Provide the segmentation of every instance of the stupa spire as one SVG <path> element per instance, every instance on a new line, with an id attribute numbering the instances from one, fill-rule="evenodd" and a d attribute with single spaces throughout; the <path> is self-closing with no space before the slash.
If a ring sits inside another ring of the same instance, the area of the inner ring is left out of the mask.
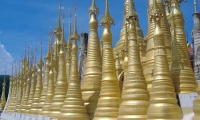
<path id="1" fill-rule="evenodd" d="M 170 75 L 169 68 L 166 51 L 164 44 L 164 33 L 162 29 L 161 28 L 161 20 L 164 12 L 159 10 L 155 7 L 157 3 L 156 0 L 154 0 L 153 5 L 153 10 L 150 17 L 151 21 L 154 21 L 155 27 L 153 36 L 154 48 L 154 67 L 153 76 L 152 89 L 150 95 L 150 105 L 148 109 L 147 118 L 148 119 L 172 119 L 181 120 L 182 118 L 182 112 L 180 107 L 178 106 L 176 96 L 176 92 L 175 94 L 173 83 Z M 168 111 L 167 113 L 164 111 Z"/>
<path id="2" fill-rule="evenodd" d="M 37 104 L 38 108 L 37 107 L 38 110 L 37 111 L 38 113 L 36 114 L 40 114 L 42 112 L 42 108 L 44 104 L 45 100 L 48 87 L 49 75 L 49 68 L 50 58 L 51 60 L 50 56 L 51 58 L 50 48 L 51 50 L 50 39 L 48 44 L 49 44 L 48 52 L 50 52 L 48 54 L 50 55 L 47 57 L 45 57 L 46 61 L 44 71 L 44 79 L 42 91 L 38 105 Z M 41 63 L 43 64 L 42 61 Z M 42 42 L 41 43 L 42 45 Z"/>
<path id="3" fill-rule="evenodd" d="M 148 91 L 151 92 L 152 83 L 153 79 L 153 71 L 152 73 L 154 66 L 154 48 L 153 39 L 155 27 L 155 24 L 153 20 L 152 20 L 148 22 L 148 32 L 146 38 L 145 36 L 147 45 L 146 48 L 146 61 L 144 65 L 144 73 Z M 164 18 L 165 19 L 161 19 L 161 28 L 164 33 L 164 40 L 165 44 L 164 45 L 166 49 L 166 51 L 168 62 L 169 67 L 171 63 L 171 45 L 170 32 L 168 28 L 168 22 L 166 18 L 165 10 L 163 5 L 163 1 L 161 0 L 149 0 L 149 2 L 148 17 L 150 18 L 152 17 L 151 14 L 156 13 L 158 10 L 160 15 L 161 13 L 162 15 Z M 156 1 L 156 5 L 155 3 Z"/>
<path id="4" fill-rule="evenodd" d="M 68 81 L 68 88 L 66 98 L 63 105 L 61 110 L 61 114 L 59 116 L 58 120 L 74 119 L 81 120 L 89 120 L 86 109 L 83 102 L 81 93 L 80 89 L 78 73 L 78 64 L 77 66 L 78 60 L 78 50 L 77 41 L 79 38 L 79 36 L 77 32 L 76 20 L 76 16 L 75 14 L 74 25 L 74 32 L 71 37 L 72 41 L 73 39 L 74 41 L 72 45 L 71 64 L 70 77 Z"/>
<path id="5" fill-rule="evenodd" d="M 37 72 L 36 74 L 37 70 L 36 65 L 36 54 L 34 57 L 33 67 L 32 65 L 32 72 L 31 70 L 32 74 L 31 84 L 30 91 L 27 104 L 26 107 L 27 114 L 28 113 L 29 113 L 33 99 L 36 85 Z"/>
<path id="6" fill-rule="evenodd" d="M 31 107 L 29 111 L 29 114 L 36 114 L 36 115 L 40 113 L 38 112 L 39 106 L 39 101 L 41 96 L 42 88 L 43 88 L 42 85 L 42 69 L 43 65 L 42 56 L 42 40 L 40 43 L 40 58 L 37 64 L 38 68 L 37 71 L 37 75 L 36 82 L 37 80 L 34 94 L 34 98 L 33 96 Z"/>
<path id="7" fill-rule="evenodd" d="M 83 97 L 82 97 L 85 103 L 85 105 L 87 109 L 88 114 L 91 120 L 92 118 L 93 120 L 95 110 L 97 106 L 97 104 L 99 97 L 101 83 L 102 75 L 101 76 L 102 68 L 102 64 L 101 55 L 99 38 L 98 33 L 98 23 L 97 19 L 99 11 L 99 10 L 95 3 L 95 0 L 92 1 L 92 6 L 90 7 L 88 11 L 90 16 L 89 27 L 90 29 L 88 41 L 87 55 L 85 67 L 83 80 L 81 85 L 81 89 Z M 91 98 L 93 99 L 90 99 Z"/>
<path id="8" fill-rule="evenodd" d="M 98 17 L 99 11 L 99 9 L 96 5 L 95 0 L 92 0 L 92 4 L 88 11 L 90 15 L 90 17 L 93 12 L 96 16 L 97 17 Z"/>
<path id="9" fill-rule="evenodd" d="M 108 8 L 108 0 L 106 0 L 106 8 L 104 16 L 101 20 L 101 25 L 103 25 L 104 26 L 102 42 L 103 46 L 102 63 L 102 75 L 101 86 L 100 97 L 98 101 L 97 108 L 95 111 L 94 118 L 93 120 L 115 119 L 119 116 L 118 115 L 119 106 L 121 102 L 121 93 L 119 87 L 118 81 L 116 73 L 115 62 L 113 53 L 112 42 L 112 34 L 110 30 L 111 23 L 112 24 L 114 24 L 114 20 L 110 15 Z"/>
<path id="10" fill-rule="evenodd" d="M 57 27 L 56 27 L 55 31 L 60 31 L 61 29 L 60 19 L 61 17 L 61 3 L 59 3 L 58 12 L 58 18 L 56 19 L 58 19 L 57 23 Z"/>
<path id="11" fill-rule="evenodd" d="M 102 19 L 101 20 L 101 25 L 105 26 L 103 25 L 109 25 L 109 26 L 113 24 L 114 24 L 114 20 L 111 16 L 109 12 L 108 0 L 106 0 L 106 7 L 104 15 Z"/>
<path id="12" fill-rule="evenodd" d="M 140 55 L 138 47 L 137 38 L 136 28 L 138 16 L 134 9 L 135 8 L 132 8 L 133 5 L 132 0 L 129 0 L 129 9 L 127 15 L 126 13 L 126 17 L 128 21 L 128 42 L 129 40 L 128 49 L 128 55 L 127 70 L 124 76 L 124 89 L 122 95 L 122 99 L 123 101 L 120 106 L 118 120 L 130 119 L 131 120 L 146 119 L 147 110 L 149 106 L 149 96 L 146 85 L 145 79 L 143 73 L 142 64 L 140 59 Z M 136 111 L 140 110 L 140 112 Z"/>
<path id="13" fill-rule="evenodd" d="M 172 11 L 171 9 L 170 18 L 170 27 L 172 42 L 172 52 L 171 71 L 171 76 L 173 80 L 175 88 L 175 91 L 178 93 L 188 93 L 195 92 L 196 90 L 196 81 L 193 70 L 192 70 L 189 56 L 188 51 L 187 45 L 185 32 L 184 27 L 184 18 L 179 4 L 184 0 L 172 0 L 171 3 Z"/>
<path id="14" fill-rule="evenodd" d="M 55 90 L 54 85 L 55 85 L 54 82 L 54 71 L 53 73 L 54 67 L 54 62 L 55 62 L 53 58 L 52 46 L 50 49 L 51 57 L 51 59 L 49 65 L 50 69 L 49 74 L 49 78 L 47 90 L 47 94 L 45 99 L 44 106 L 42 108 L 42 115 L 47 116 L 51 116 L 48 114 L 51 114 L 50 108 L 54 94 L 54 88 Z M 50 39 L 50 44 L 51 46 L 52 42 Z"/>
<path id="15" fill-rule="evenodd" d="M 71 48 L 72 46 L 70 37 L 71 35 L 71 21 L 69 21 L 68 37 L 67 47 L 66 54 L 66 70 L 67 80 L 69 80 L 70 73 L 71 59 L 70 60 L 71 54 Z M 70 18 L 71 16 L 71 10 L 70 12 Z"/>
<path id="16" fill-rule="evenodd" d="M 66 67 L 65 57 L 65 53 L 64 50 L 66 46 L 66 41 L 64 39 L 64 35 L 61 40 L 58 45 L 59 45 L 60 51 L 59 51 L 58 68 L 58 73 L 57 80 L 55 86 L 55 91 L 52 101 L 50 109 L 51 113 L 50 112 L 49 117 L 51 117 L 57 119 L 59 116 L 61 111 L 60 111 L 64 103 L 65 98 L 66 100 L 67 84 Z M 61 34 L 64 34 L 64 31 L 62 31 L 63 33 Z M 63 27 L 64 29 L 64 26 Z"/>
<path id="17" fill-rule="evenodd" d="M 30 82 L 32 73 L 30 65 L 30 60 L 29 56 L 30 52 L 28 55 L 28 62 L 29 60 L 28 65 L 28 70 L 26 74 L 27 77 L 26 82 L 26 89 L 24 89 L 24 95 L 21 101 L 20 112 L 21 113 L 27 113 L 27 108 L 26 108 L 29 96 L 30 92 Z M 17 89 L 15 86 L 15 91 Z"/>
<path id="18" fill-rule="evenodd" d="M 66 45 L 67 47 L 67 42 L 65 41 L 64 34 L 64 16 L 63 14 L 63 18 L 62 29 L 62 35 L 61 39 L 59 43 L 59 45 L 63 45 L 65 49 Z"/>

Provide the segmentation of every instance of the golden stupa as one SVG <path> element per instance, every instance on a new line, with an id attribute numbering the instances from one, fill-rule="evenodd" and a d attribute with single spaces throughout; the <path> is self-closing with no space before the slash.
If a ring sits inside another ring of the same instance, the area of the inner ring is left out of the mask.
<path id="1" fill-rule="evenodd" d="M 58 118 L 58 120 L 89 120 L 86 109 L 84 105 L 84 102 L 82 98 L 79 82 L 78 71 L 78 64 L 77 66 L 78 60 L 78 53 L 77 40 L 80 38 L 77 32 L 76 20 L 76 16 L 75 14 L 74 25 L 74 33 L 70 36 L 71 40 L 73 40 L 74 41 L 72 45 L 71 56 L 71 65 L 70 76 L 68 80 L 68 88 L 66 96 L 66 98 L 63 105 L 61 109 L 61 113 Z M 60 40 L 64 42 L 64 40 L 62 39 Z M 59 49 L 63 49 L 63 47 L 62 47 Z"/>
<path id="2" fill-rule="evenodd" d="M 31 107 L 31 106 L 33 99 L 36 86 L 36 81 L 37 75 L 36 71 L 37 73 L 36 64 L 36 55 L 35 57 L 34 60 L 35 58 L 32 68 L 32 75 L 31 84 L 30 91 L 27 104 L 26 107 L 26 112 L 28 113 Z"/>
<path id="3" fill-rule="evenodd" d="M 48 115 L 50 112 L 50 108 L 54 94 L 54 88 L 55 90 L 54 85 L 54 71 L 53 73 L 54 68 L 54 64 L 53 53 L 52 48 L 51 44 L 52 46 L 52 42 L 53 41 L 49 40 L 49 46 L 48 50 L 49 48 L 50 57 L 50 61 L 48 65 L 49 65 L 49 75 L 48 79 L 49 77 L 48 83 L 46 96 L 44 104 L 42 108 L 42 115 L 47 116 L 48 116 Z"/>
<path id="4" fill-rule="evenodd" d="M 29 111 L 29 114 L 39 114 L 38 111 L 38 105 L 40 98 L 42 90 L 42 68 L 43 64 L 42 57 L 42 43 L 41 41 L 40 54 L 40 58 L 37 64 L 38 67 L 37 72 L 36 85 L 34 93 L 34 98 L 33 96 L 31 107 Z"/>
<path id="5" fill-rule="evenodd" d="M 113 120 L 117 118 L 118 116 L 119 106 L 121 103 L 121 94 L 120 90 L 116 73 L 115 63 L 112 46 L 112 34 L 110 28 L 111 25 L 114 24 L 114 20 L 111 16 L 109 12 L 108 5 L 108 0 L 106 0 L 106 7 L 105 11 L 104 16 L 101 20 L 101 25 L 103 25 L 104 26 L 102 42 L 102 49 L 103 47 L 102 54 L 102 77 L 101 84 L 100 97 L 98 101 L 97 107 L 95 111 L 94 118 L 93 120 L 105 120 L 103 119 Z"/>
<path id="6" fill-rule="evenodd" d="M 150 96 L 150 105 L 148 109 L 147 118 L 147 119 L 151 120 L 164 119 L 172 119 L 181 120 L 182 118 L 182 112 L 180 107 L 178 106 L 176 96 L 176 92 L 175 94 L 173 83 L 170 75 L 166 52 L 164 44 L 164 33 L 161 28 L 161 21 L 163 14 L 163 12 L 159 10 L 159 8 L 156 0 L 153 0 L 153 7 L 152 12 L 150 17 L 150 21 L 154 21 L 155 26 L 154 31 L 153 39 L 154 43 L 154 64 L 153 79 L 151 91 Z"/>
<path id="7" fill-rule="evenodd" d="M 97 19 L 99 12 L 99 10 L 95 3 L 95 0 L 92 1 L 92 5 L 89 9 L 90 19 L 89 25 L 90 31 L 89 35 L 88 44 L 87 58 L 86 62 L 85 71 L 82 84 L 81 85 L 82 96 L 90 119 L 93 119 L 95 110 L 97 108 L 97 104 L 99 97 L 101 83 L 102 75 L 102 62 L 100 49 L 100 45 L 98 33 L 98 23 Z"/>
<path id="8" fill-rule="evenodd" d="M 66 67 L 65 57 L 65 53 L 64 51 L 67 45 L 67 42 L 65 41 L 64 34 L 64 25 L 63 23 L 63 28 L 61 33 L 57 32 L 59 31 L 55 31 L 55 33 L 58 37 L 61 34 L 61 38 L 57 45 L 56 46 L 56 51 L 59 47 L 58 65 L 58 68 L 57 72 L 58 74 L 56 82 L 54 79 L 55 85 L 55 89 L 54 96 L 52 100 L 51 106 L 50 107 L 50 111 L 51 111 L 48 115 L 48 116 L 53 118 L 56 119 L 59 117 L 61 110 L 62 107 L 66 98 L 67 88 L 68 85 L 67 84 Z M 59 17 L 59 25 L 60 23 L 60 15 Z M 55 50 L 54 53 L 56 52 Z M 54 56 L 56 55 L 55 53 Z M 58 26 L 57 28 L 59 28 Z"/>
<path id="9" fill-rule="evenodd" d="M 129 0 L 129 9 L 127 13 L 126 12 L 126 16 L 128 27 L 128 41 L 125 42 L 126 44 L 125 48 L 129 48 L 124 50 L 128 52 L 125 55 L 128 53 L 128 63 L 125 58 L 124 63 L 127 67 L 126 75 L 124 78 L 124 85 L 123 83 L 124 88 L 122 94 L 122 102 L 119 109 L 119 113 L 118 120 L 144 120 L 147 118 L 146 113 L 147 115 L 147 110 L 149 106 L 149 94 L 147 90 L 146 85 L 145 79 L 143 74 L 142 63 L 140 59 L 140 53 L 138 49 L 137 37 L 136 32 L 136 25 L 138 17 L 138 16 L 133 8 L 132 9 L 133 4 L 132 0 Z M 127 28 L 125 28 L 125 32 L 127 32 Z"/>
<path id="10" fill-rule="evenodd" d="M 169 19 L 170 25 L 170 29 L 172 41 L 172 53 L 171 70 L 171 76 L 173 80 L 176 92 L 179 93 L 186 93 L 195 92 L 196 90 L 196 81 L 193 70 L 192 70 L 189 56 L 188 51 L 186 37 L 184 30 L 184 22 L 183 15 L 180 9 L 179 3 L 182 1 L 178 0 L 171 0 L 171 11 Z"/>

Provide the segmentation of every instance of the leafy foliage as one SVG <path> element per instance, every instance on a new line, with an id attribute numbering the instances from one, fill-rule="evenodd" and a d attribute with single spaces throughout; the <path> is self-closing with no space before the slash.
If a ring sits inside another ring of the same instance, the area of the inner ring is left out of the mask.
<path id="1" fill-rule="evenodd" d="M 9 80 L 10 76 L 8 75 L 5 76 L 6 86 L 6 92 L 5 90 L 6 96 L 6 100 L 7 100 L 9 89 L 10 78 Z M 4 81 L 4 75 L 0 75 L 0 96 L 2 93 L 2 85 Z"/>

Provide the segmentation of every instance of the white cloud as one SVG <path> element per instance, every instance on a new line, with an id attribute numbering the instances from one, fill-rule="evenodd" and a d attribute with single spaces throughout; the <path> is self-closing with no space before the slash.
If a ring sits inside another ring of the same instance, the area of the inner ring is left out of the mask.
<path id="1" fill-rule="evenodd" d="M 3 46 L 0 42 L 0 75 L 4 75 L 5 73 L 5 68 L 6 66 L 7 75 L 11 75 L 12 69 L 13 58 L 12 57 L 10 53 L 5 50 L 4 45 Z"/>

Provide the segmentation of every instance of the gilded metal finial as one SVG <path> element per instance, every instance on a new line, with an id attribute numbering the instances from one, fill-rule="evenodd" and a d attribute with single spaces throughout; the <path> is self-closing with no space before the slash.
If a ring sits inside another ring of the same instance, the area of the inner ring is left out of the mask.
<path id="1" fill-rule="evenodd" d="M 89 9 L 88 11 L 90 16 L 93 12 L 97 17 L 99 14 L 99 8 L 96 6 L 95 1 L 96 0 L 92 0 L 92 5 Z"/>
<path id="2" fill-rule="evenodd" d="M 6 83 L 5 84 L 6 73 L 6 69 L 5 67 L 5 72 L 3 85 L 4 87 Z"/>
<path id="3" fill-rule="evenodd" d="M 69 22 L 69 25 L 68 36 L 67 49 L 70 49 L 71 47 L 71 43 L 70 39 L 71 33 L 71 22 Z"/>
<path id="4" fill-rule="evenodd" d="M 61 3 L 59 4 L 58 13 L 58 21 L 57 26 L 55 32 L 57 32 L 61 30 L 60 22 L 60 18 L 61 14 L 60 16 L 61 12 Z"/>
<path id="5" fill-rule="evenodd" d="M 106 24 L 110 26 L 110 25 L 114 24 L 114 20 L 111 16 L 109 12 L 108 1 L 109 0 L 106 0 L 106 7 L 104 16 L 101 20 L 101 25 L 106 25 Z"/>
<path id="6" fill-rule="evenodd" d="M 138 15 L 137 14 L 133 8 L 133 1 L 131 0 L 129 0 L 129 9 L 126 15 L 126 18 L 129 19 L 132 17 L 136 20 L 138 19 Z"/>
<path id="7" fill-rule="evenodd" d="M 40 59 L 38 63 L 38 65 L 41 69 L 43 64 L 42 59 L 42 39 L 40 42 Z"/>
<path id="8" fill-rule="evenodd" d="M 74 17 L 74 32 L 71 36 L 70 39 L 73 40 L 79 40 L 80 38 L 80 37 L 77 32 L 77 23 L 76 14 Z"/>
<path id="9" fill-rule="evenodd" d="M 63 20 L 62 31 L 62 35 L 61 39 L 59 43 L 59 45 L 64 46 L 68 45 L 67 44 L 66 40 L 65 42 L 64 33 L 64 18 L 63 16 Z"/>

